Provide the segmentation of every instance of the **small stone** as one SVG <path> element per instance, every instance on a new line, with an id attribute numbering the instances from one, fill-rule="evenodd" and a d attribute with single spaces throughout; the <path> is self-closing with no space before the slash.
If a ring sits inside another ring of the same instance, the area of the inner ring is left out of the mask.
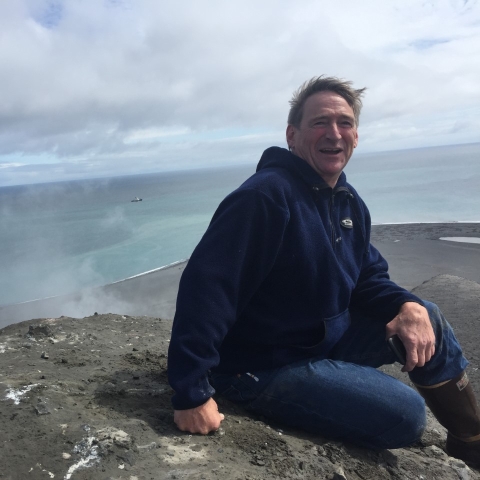
<path id="1" fill-rule="evenodd" d="M 98 431 L 97 435 L 99 442 L 113 443 L 119 447 L 123 448 L 128 449 L 133 446 L 133 442 L 130 436 L 125 432 L 121 430 L 116 429 L 113 427 L 106 427 Z"/>
<path id="2" fill-rule="evenodd" d="M 54 336 L 53 332 L 49 325 L 38 324 L 36 325 L 30 325 L 27 334 L 27 336 L 36 338 L 43 337 L 54 337 Z"/>
<path id="3" fill-rule="evenodd" d="M 151 442 L 150 444 L 144 445 L 140 445 L 137 447 L 139 451 L 147 451 L 152 450 L 157 448 L 157 446 L 156 442 Z M 160 447 L 159 445 L 158 447 Z"/>
<path id="4" fill-rule="evenodd" d="M 219 428 L 216 432 L 216 434 L 220 436 L 224 436 L 225 434 L 225 432 L 223 428 Z"/>
<path id="5" fill-rule="evenodd" d="M 49 356 L 47 352 L 42 352 L 41 357 L 43 359 L 49 359 Z"/>
<path id="6" fill-rule="evenodd" d="M 35 409 L 38 415 L 46 415 L 51 413 L 46 404 L 47 403 L 42 402 L 41 403 L 37 403 L 37 404 L 35 407 Z"/>
<path id="7" fill-rule="evenodd" d="M 319 455 L 324 456 L 326 455 L 326 451 L 324 447 L 322 446 L 318 446 L 317 449 Z"/>
<path id="8" fill-rule="evenodd" d="M 447 456 L 444 451 L 437 446 L 436 445 L 432 445 L 426 448 L 425 447 L 424 452 L 427 456 L 439 458 L 442 458 Z"/>
<path id="9" fill-rule="evenodd" d="M 71 458 L 71 454 L 65 452 L 63 453 L 62 454 L 62 458 L 67 460 Z"/>
<path id="10" fill-rule="evenodd" d="M 118 456 L 119 459 L 124 461 L 127 464 L 131 466 L 133 466 L 136 462 L 135 456 L 132 450 L 127 450 L 127 451 L 119 455 Z"/>
<path id="11" fill-rule="evenodd" d="M 335 467 L 334 473 L 329 476 L 328 479 L 331 480 L 348 480 L 345 474 L 343 469 L 341 467 L 337 466 L 338 467 Z"/>
<path id="12" fill-rule="evenodd" d="M 388 466 L 392 467 L 396 467 L 398 463 L 398 456 L 393 452 L 389 450 L 385 450 L 382 454 L 384 460 Z"/>

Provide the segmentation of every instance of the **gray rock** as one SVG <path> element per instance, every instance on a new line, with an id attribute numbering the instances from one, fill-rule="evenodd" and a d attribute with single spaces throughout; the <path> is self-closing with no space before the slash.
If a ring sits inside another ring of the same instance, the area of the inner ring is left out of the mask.
<path id="1" fill-rule="evenodd" d="M 140 452 L 152 450 L 157 448 L 157 443 L 155 442 L 151 442 L 150 444 L 144 445 L 138 445 L 137 447 Z"/>
<path id="2" fill-rule="evenodd" d="M 121 460 L 122 460 L 129 465 L 132 466 L 136 463 L 136 458 L 134 452 L 131 450 L 127 450 L 127 451 L 116 456 Z"/>
<path id="3" fill-rule="evenodd" d="M 113 427 L 107 427 L 98 431 L 97 434 L 98 441 L 108 447 L 115 445 L 119 447 L 127 449 L 136 448 L 132 439 L 129 434 L 121 430 L 117 429 Z"/>
<path id="4" fill-rule="evenodd" d="M 35 325 L 30 325 L 28 331 L 26 335 L 28 337 L 32 337 L 38 340 L 50 337 L 54 337 L 55 336 L 53 332 L 53 331 L 49 325 L 42 324 L 39 324 Z"/>
<path id="5" fill-rule="evenodd" d="M 329 480 L 348 480 L 342 467 L 338 466 L 336 466 L 334 472 L 329 477 L 328 476 Z"/>
<path id="6" fill-rule="evenodd" d="M 47 404 L 44 400 L 39 398 L 38 401 L 39 402 L 35 405 L 35 409 L 38 415 L 46 415 L 51 413 L 51 412 Z"/>

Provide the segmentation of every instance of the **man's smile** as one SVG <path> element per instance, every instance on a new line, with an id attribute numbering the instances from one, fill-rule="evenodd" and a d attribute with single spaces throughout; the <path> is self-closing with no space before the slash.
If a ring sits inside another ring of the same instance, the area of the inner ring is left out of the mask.
<path id="1" fill-rule="evenodd" d="M 319 148 L 320 152 L 324 154 L 330 154 L 335 155 L 343 151 L 343 149 L 339 148 Z"/>

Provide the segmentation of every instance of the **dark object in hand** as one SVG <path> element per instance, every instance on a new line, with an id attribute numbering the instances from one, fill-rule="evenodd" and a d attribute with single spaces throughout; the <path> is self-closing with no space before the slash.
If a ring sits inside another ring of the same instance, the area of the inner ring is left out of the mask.
<path id="1" fill-rule="evenodd" d="M 403 365 L 405 365 L 406 361 L 406 351 L 405 347 L 402 342 L 398 336 L 399 335 L 395 335 L 391 337 L 390 337 L 387 341 L 390 347 L 394 353 L 397 358 L 397 361 Z"/>

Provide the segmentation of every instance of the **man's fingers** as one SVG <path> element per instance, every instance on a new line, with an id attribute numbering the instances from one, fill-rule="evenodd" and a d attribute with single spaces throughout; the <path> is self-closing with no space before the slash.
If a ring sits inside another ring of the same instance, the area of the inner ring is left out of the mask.
<path id="1" fill-rule="evenodd" d="M 401 307 L 396 317 L 386 325 L 386 330 L 387 338 L 397 334 L 404 344 L 407 352 L 405 365 L 401 370 L 405 372 L 411 372 L 416 366 L 422 367 L 431 359 L 435 352 L 435 336 L 426 308 L 414 302 L 406 302 Z"/>
<path id="2" fill-rule="evenodd" d="M 418 354 L 417 358 L 417 362 L 416 366 L 418 367 L 422 367 L 424 366 L 426 361 L 425 358 L 425 352 L 423 351 L 419 351 Z"/>
<path id="3" fill-rule="evenodd" d="M 391 322 L 387 324 L 385 330 L 386 334 L 386 338 L 387 340 L 396 334 L 396 332 Z"/>
<path id="4" fill-rule="evenodd" d="M 220 428 L 221 421 L 224 420 L 224 415 L 218 412 L 218 406 L 212 397 L 204 404 L 191 409 L 183 410 L 175 410 L 174 415 L 174 422 L 181 431 L 185 431 L 194 434 L 198 433 L 205 435 Z"/>
<path id="5" fill-rule="evenodd" d="M 415 347 L 411 345 L 405 345 L 406 349 L 406 363 L 402 369 L 403 372 L 409 372 L 413 370 L 417 364 L 418 362 L 418 356 L 417 351 Z"/>

